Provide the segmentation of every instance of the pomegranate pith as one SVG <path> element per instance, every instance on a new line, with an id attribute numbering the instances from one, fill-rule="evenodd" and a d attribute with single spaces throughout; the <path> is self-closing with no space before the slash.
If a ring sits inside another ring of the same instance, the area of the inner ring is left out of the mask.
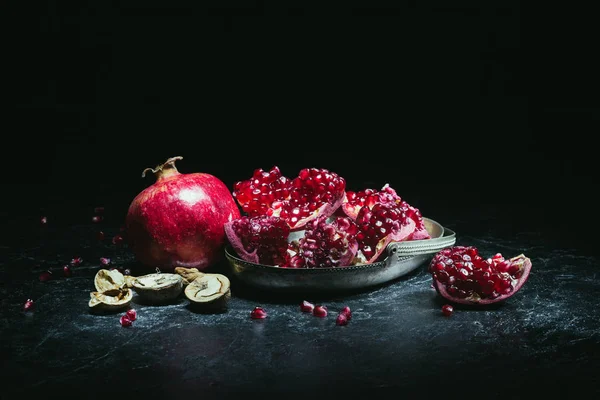
<path id="1" fill-rule="evenodd" d="M 455 246 L 443 250 L 437 253 L 430 262 L 429 271 L 432 275 L 434 288 L 443 297 L 456 303 L 465 304 L 478 304 L 482 305 L 500 302 L 512 296 L 521 288 L 528 278 L 531 268 L 531 260 L 522 254 L 507 260 L 499 253 L 490 258 L 484 259 L 476 247 Z"/>

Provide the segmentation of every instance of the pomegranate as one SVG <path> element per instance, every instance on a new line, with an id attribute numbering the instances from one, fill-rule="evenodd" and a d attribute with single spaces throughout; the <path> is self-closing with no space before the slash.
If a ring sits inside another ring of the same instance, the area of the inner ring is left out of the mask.
<path id="1" fill-rule="evenodd" d="M 357 226 L 349 217 L 337 217 L 332 222 L 328 223 L 325 217 L 323 216 L 308 223 L 306 229 L 304 236 L 299 242 L 300 257 L 304 259 L 306 268 L 325 268 L 345 266 L 351 265 L 358 249 L 358 243 L 356 237 L 358 230 Z"/>
<path id="2" fill-rule="evenodd" d="M 490 258 L 485 259 L 479 253 L 478 249 L 472 246 L 455 246 L 440 251 L 432 259 L 429 266 L 429 271 L 432 275 L 434 288 L 444 298 L 455 303 L 463 304 L 484 305 L 503 301 L 515 294 L 524 284 L 527 280 L 532 266 L 530 259 L 522 254 L 507 260 L 499 253 Z"/>
<path id="3" fill-rule="evenodd" d="M 280 265 L 285 263 L 287 254 L 288 244 L 287 239 L 290 232 L 290 229 L 287 223 L 279 217 L 262 215 L 264 216 L 249 217 L 245 216 L 235 220 L 228 222 L 224 225 L 225 232 L 230 243 L 240 257 L 246 261 L 268 265 Z"/>
<path id="4" fill-rule="evenodd" d="M 234 185 L 233 196 L 246 214 L 250 216 L 267 215 L 279 216 L 286 221 L 292 230 L 302 229 L 309 222 L 321 216 L 328 217 L 336 211 L 343 201 L 345 190 L 345 180 L 337 174 L 326 169 L 308 168 L 302 169 L 297 177 L 291 180 L 282 175 L 278 167 L 274 166 L 269 172 L 259 169 L 255 170 L 252 177 L 247 180 L 238 182 Z"/>
<path id="5" fill-rule="evenodd" d="M 182 174 L 176 169 L 175 162 L 183 157 L 173 157 L 155 168 L 147 168 L 142 173 L 143 178 L 149 171 L 155 174 L 156 181 L 137 195 L 130 204 L 126 218 L 126 228 L 128 243 L 138 261 L 144 265 L 153 269 L 159 267 L 163 270 L 171 270 L 177 267 L 195 268 L 202 270 L 212 266 L 223 254 L 222 250 L 226 240 L 224 228 L 224 224 L 240 217 L 240 212 L 227 186 L 215 176 L 205 173 Z"/>

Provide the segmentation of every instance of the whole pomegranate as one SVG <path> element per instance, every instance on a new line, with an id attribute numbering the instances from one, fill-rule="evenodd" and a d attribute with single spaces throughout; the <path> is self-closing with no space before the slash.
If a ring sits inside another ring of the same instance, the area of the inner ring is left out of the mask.
<path id="1" fill-rule="evenodd" d="M 195 268 L 202 270 L 212 266 L 223 254 L 222 250 L 226 240 L 224 228 L 224 224 L 240 217 L 240 212 L 227 186 L 219 179 L 212 175 L 205 173 L 181 174 L 175 166 L 175 162 L 183 157 L 173 157 L 155 168 L 148 168 L 143 171 L 142 178 L 149 172 L 155 173 L 156 181 L 137 195 L 130 204 L 126 218 L 126 226 L 128 243 L 138 261 L 148 267 L 171 270 L 177 267 Z"/>

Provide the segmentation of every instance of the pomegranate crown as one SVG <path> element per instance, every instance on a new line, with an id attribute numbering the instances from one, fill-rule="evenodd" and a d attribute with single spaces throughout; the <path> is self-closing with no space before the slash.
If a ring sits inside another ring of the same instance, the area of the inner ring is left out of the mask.
<path id="1" fill-rule="evenodd" d="M 162 175 L 164 171 L 171 170 L 170 173 L 178 173 L 177 169 L 175 165 L 175 162 L 184 158 L 181 156 L 172 157 L 167 159 L 164 163 L 158 165 L 154 168 L 147 168 L 143 170 L 142 174 L 142 178 L 144 178 L 147 172 L 151 172 L 156 175 Z"/>

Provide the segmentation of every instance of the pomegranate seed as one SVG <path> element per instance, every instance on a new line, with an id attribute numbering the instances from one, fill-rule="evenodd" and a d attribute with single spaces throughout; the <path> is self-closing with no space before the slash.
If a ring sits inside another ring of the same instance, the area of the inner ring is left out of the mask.
<path id="1" fill-rule="evenodd" d="M 34 307 L 34 301 L 31 299 L 27 299 L 23 306 L 23 310 L 26 311 L 32 311 Z"/>
<path id="2" fill-rule="evenodd" d="M 267 316 L 267 314 L 265 310 L 261 307 L 256 307 L 251 311 L 250 315 L 252 319 L 265 319 Z"/>
<path id="3" fill-rule="evenodd" d="M 118 234 L 112 238 L 112 242 L 113 244 L 118 246 L 122 244 L 124 240 L 122 236 Z"/>
<path id="4" fill-rule="evenodd" d="M 453 306 L 448 304 L 446 304 L 442 306 L 442 313 L 444 316 L 448 316 L 452 315 L 453 311 Z"/>
<path id="5" fill-rule="evenodd" d="M 98 206 L 100 207 L 95 207 L 94 209 L 94 213 L 96 214 L 100 214 L 104 213 L 104 207 Z"/>
<path id="6" fill-rule="evenodd" d="M 310 313 L 313 312 L 315 305 L 307 301 L 303 301 L 300 306 L 301 311 L 304 312 Z"/>
<path id="7" fill-rule="evenodd" d="M 97 223 L 101 222 L 103 219 L 103 217 L 98 215 L 92 217 L 92 222 Z"/>
<path id="8" fill-rule="evenodd" d="M 337 316 L 336 321 L 336 325 L 340 326 L 347 325 L 349 320 L 345 313 L 341 313 Z"/>
<path id="9" fill-rule="evenodd" d="M 128 327 L 132 326 L 132 321 L 126 314 L 120 317 L 120 324 L 124 327 Z"/>
<path id="10" fill-rule="evenodd" d="M 43 216 L 45 217 L 41 217 L 40 222 L 42 225 L 46 225 L 47 223 L 47 217 Z"/>
<path id="11" fill-rule="evenodd" d="M 352 314 L 351 309 L 347 306 L 346 306 L 341 310 L 340 314 L 344 314 L 348 320 L 351 320 L 352 318 Z"/>
<path id="12" fill-rule="evenodd" d="M 111 259 L 109 258 L 101 257 L 100 260 L 100 264 L 104 266 L 106 266 L 110 264 L 111 263 Z"/>
<path id="13" fill-rule="evenodd" d="M 97 240 L 99 241 L 103 241 L 105 237 L 105 235 L 103 231 L 99 231 L 97 234 Z"/>
<path id="14" fill-rule="evenodd" d="M 127 309 L 126 315 L 131 321 L 135 321 L 137 318 L 137 313 L 135 309 L 129 309 L 128 311 Z"/>
<path id="15" fill-rule="evenodd" d="M 326 317 L 328 314 L 327 307 L 322 305 L 318 305 L 316 306 L 315 306 L 313 311 L 313 315 L 321 318 Z"/>
<path id="16" fill-rule="evenodd" d="M 51 271 L 47 270 L 49 271 L 45 271 L 40 274 L 39 279 L 41 282 L 45 282 L 51 280 L 53 275 Z"/>
<path id="17" fill-rule="evenodd" d="M 75 267 L 81 265 L 83 261 L 84 260 L 80 257 L 75 257 L 70 261 L 70 265 Z"/>
<path id="18" fill-rule="evenodd" d="M 72 271 L 69 265 L 65 265 L 64 267 L 63 265 L 63 273 L 65 277 L 69 277 L 72 276 Z"/>

